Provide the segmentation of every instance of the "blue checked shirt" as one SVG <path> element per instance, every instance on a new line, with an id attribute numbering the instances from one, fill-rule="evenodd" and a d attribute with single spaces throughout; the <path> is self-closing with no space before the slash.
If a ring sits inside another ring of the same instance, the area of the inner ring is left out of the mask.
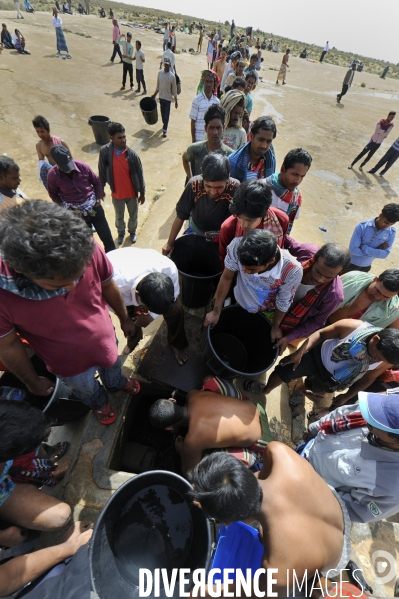
<path id="1" fill-rule="evenodd" d="M 367 221 L 363 221 L 356 226 L 350 242 L 349 249 L 351 253 L 351 263 L 357 266 L 365 267 L 370 266 L 375 258 L 386 259 L 390 253 L 396 236 L 396 229 L 392 226 L 386 229 L 378 230 L 375 224 L 375 219 Z M 378 249 L 378 246 L 386 242 L 389 244 L 388 249 Z"/>

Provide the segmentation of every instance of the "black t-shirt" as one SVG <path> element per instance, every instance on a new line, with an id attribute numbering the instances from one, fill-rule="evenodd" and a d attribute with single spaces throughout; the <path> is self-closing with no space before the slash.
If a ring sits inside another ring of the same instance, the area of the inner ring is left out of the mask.
<path id="1" fill-rule="evenodd" d="M 196 226 L 204 232 L 209 231 L 219 231 L 222 224 L 230 215 L 229 205 L 240 182 L 238 180 L 231 178 L 227 181 L 226 187 L 222 195 L 215 200 L 211 199 L 206 192 L 204 188 L 202 176 L 197 176 L 190 179 L 186 186 L 184 191 L 176 206 L 177 217 L 186 221 L 191 216 Z"/>

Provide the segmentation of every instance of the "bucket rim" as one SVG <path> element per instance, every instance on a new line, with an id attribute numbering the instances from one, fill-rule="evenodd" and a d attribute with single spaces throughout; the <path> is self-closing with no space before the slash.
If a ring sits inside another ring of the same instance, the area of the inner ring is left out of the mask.
<path id="1" fill-rule="evenodd" d="M 271 369 L 274 365 L 277 360 L 279 354 L 279 350 L 277 347 L 272 361 L 267 368 L 259 371 L 251 372 L 245 372 L 237 370 L 226 364 L 218 355 L 215 351 L 213 345 L 211 338 L 211 332 L 212 330 L 210 325 L 208 325 L 207 330 L 207 341 L 210 349 L 213 355 L 223 366 L 227 370 L 241 377 L 249 377 L 258 376 Z M 242 309 L 238 304 L 234 304 L 223 308 L 221 312 L 234 308 L 238 307 Z"/>

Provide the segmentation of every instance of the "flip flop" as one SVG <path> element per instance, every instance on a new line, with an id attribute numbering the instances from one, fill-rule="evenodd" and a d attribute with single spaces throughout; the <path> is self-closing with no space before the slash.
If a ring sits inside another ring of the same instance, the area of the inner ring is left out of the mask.
<path id="1" fill-rule="evenodd" d="M 70 447 L 70 442 L 60 442 L 52 446 L 42 442 L 42 446 L 46 453 L 47 454 L 47 458 L 54 462 L 56 462 L 62 458 L 66 453 Z"/>
<path id="2" fill-rule="evenodd" d="M 249 379 L 245 380 L 243 384 L 243 388 L 245 391 L 260 395 L 263 394 L 262 389 L 265 387 L 261 383 Z"/>
<path id="3" fill-rule="evenodd" d="M 134 395 L 139 393 L 141 388 L 139 381 L 137 379 L 127 378 L 127 382 L 125 386 L 121 389 L 129 394 Z"/>
<path id="4" fill-rule="evenodd" d="M 117 416 L 116 414 L 112 409 L 109 402 L 107 402 L 105 411 L 97 409 L 98 410 L 93 410 L 97 417 L 99 422 L 104 425 L 109 425 L 115 422 Z"/>

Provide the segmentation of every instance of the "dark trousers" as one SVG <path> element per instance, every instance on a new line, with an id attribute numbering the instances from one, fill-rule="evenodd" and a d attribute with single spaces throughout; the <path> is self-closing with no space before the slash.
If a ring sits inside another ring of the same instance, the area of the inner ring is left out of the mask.
<path id="1" fill-rule="evenodd" d="M 127 77 L 127 73 L 129 73 L 130 81 L 130 86 L 133 87 L 133 65 L 126 62 L 123 62 L 123 76 L 122 85 L 125 86 Z"/>
<path id="2" fill-rule="evenodd" d="M 350 85 L 344 84 L 343 84 L 341 93 L 336 96 L 340 99 L 339 100 L 348 92 L 349 86 Z"/>
<path id="3" fill-rule="evenodd" d="M 385 165 L 385 167 L 380 174 L 385 174 L 389 169 L 395 162 L 399 157 L 399 151 L 394 149 L 391 147 L 376 165 L 370 172 L 375 174 L 381 167 Z"/>
<path id="4" fill-rule="evenodd" d="M 89 228 L 94 227 L 102 242 L 104 246 L 105 252 L 108 252 L 116 249 L 108 223 L 105 216 L 104 210 L 101 204 L 96 204 L 93 208 L 96 214 L 92 215 L 82 216 Z"/>
<path id="5" fill-rule="evenodd" d="M 118 54 L 121 61 L 122 61 L 122 54 L 120 49 L 120 45 L 117 43 L 113 45 L 113 52 L 111 58 L 111 62 L 113 62 L 116 56 L 116 54 Z"/>
<path id="6" fill-rule="evenodd" d="M 143 87 L 143 91 L 146 92 L 146 84 L 144 78 L 144 73 L 143 69 L 137 69 L 136 67 L 136 80 L 138 88 L 138 91 L 140 91 L 140 86 L 142 82 Z"/>
<path id="7" fill-rule="evenodd" d="M 328 52 L 323 50 L 321 54 L 320 61 L 321 62 L 323 62 L 324 58 L 327 53 Z"/>
<path id="8" fill-rule="evenodd" d="M 181 350 L 185 349 L 188 345 L 188 343 L 184 327 L 184 312 L 183 307 L 179 299 L 176 299 L 171 309 L 166 313 L 163 316 L 167 326 L 167 339 L 169 344 L 176 349 Z M 145 315 L 136 315 L 136 306 L 127 306 L 128 313 L 131 318 L 135 319 L 136 327 L 135 333 L 127 338 L 127 345 L 132 351 L 143 337 L 143 333 L 142 329 L 147 326 L 152 321 Z"/>
<path id="9" fill-rule="evenodd" d="M 171 101 L 160 99 L 160 105 L 161 115 L 163 126 L 163 132 L 167 132 L 168 125 L 170 116 L 170 113 Z"/>
<path id="10" fill-rule="evenodd" d="M 370 141 L 364 148 L 358 156 L 353 160 L 352 165 L 352 166 L 358 162 L 361 158 L 367 154 L 368 154 L 366 158 L 362 163 L 360 166 L 363 167 L 370 159 L 379 148 L 381 144 L 376 142 Z"/>

